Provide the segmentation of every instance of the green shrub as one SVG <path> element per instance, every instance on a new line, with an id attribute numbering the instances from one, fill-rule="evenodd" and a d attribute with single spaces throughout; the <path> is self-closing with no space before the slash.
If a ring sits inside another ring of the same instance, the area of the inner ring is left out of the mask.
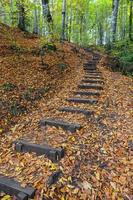
<path id="1" fill-rule="evenodd" d="M 26 91 L 24 93 L 22 96 L 23 99 L 27 101 L 31 101 L 31 102 L 41 99 L 46 92 L 49 92 L 47 91 L 51 88 L 47 87 L 43 87 L 41 88 L 36 89 L 34 88 L 30 88 Z"/>
<path id="2" fill-rule="evenodd" d="M 123 74 L 128 74 L 132 75 L 133 73 L 133 42 L 126 40 L 122 41 L 119 41 L 113 44 L 110 50 L 108 52 L 108 48 L 105 47 L 106 53 L 108 53 L 112 56 L 116 58 L 119 62 L 119 66 L 116 70 L 122 71 Z"/>
<path id="3" fill-rule="evenodd" d="M 58 65 L 60 70 L 63 71 L 67 69 L 68 68 L 67 64 L 63 63 L 61 63 Z"/>
<path id="4" fill-rule="evenodd" d="M 44 45 L 43 44 L 42 49 L 44 49 L 46 51 L 56 51 L 57 49 L 55 44 L 53 43 L 48 43 Z"/>
<path id="5" fill-rule="evenodd" d="M 12 91 L 17 88 L 17 86 L 9 82 L 5 83 L 4 84 L 0 86 L 0 89 L 3 89 L 5 91 Z"/>
<path id="6" fill-rule="evenodd" d="M 19 43 L 14 42 L 13 43 L 12 42 L 10 46 L 11 50 L 12 50 L 16 53 L 21 53 L 25 51 L 26 50 L 22 47 L 20 46 L 22 45 L 17 44 Z"/>
<path id="7" fill-rule="evenodd" d="M 9 110 L 10 114 L 14 116 L 18 116 L 27 112 L 27 109 L 19 103 L 18 102 L 14 102 L 14 103 L 10 105 Z"/>

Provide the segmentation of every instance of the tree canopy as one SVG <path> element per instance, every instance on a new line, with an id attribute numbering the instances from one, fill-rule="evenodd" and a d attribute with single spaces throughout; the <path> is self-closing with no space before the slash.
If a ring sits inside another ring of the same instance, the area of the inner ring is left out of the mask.
<path id="1" fill-rule="evenodd" d="M 40 35 L 46 35 L 50 32 L 56 35 L 72 42 L 77 43 L 81 45 L 96 44 L 106 44 L 116 40 L 128 39 L 132 40 L 132 0 L 82 0 L 84 1 L 78 0 L 35 0 L 2 0 L 0 4 L 0 18 L 1 22 L 5 23 L 11 26 L 18 26 L 22 29 L 27 31 L 36 33 Z M 62 31 L 64 35 L 62 37 Z"/>

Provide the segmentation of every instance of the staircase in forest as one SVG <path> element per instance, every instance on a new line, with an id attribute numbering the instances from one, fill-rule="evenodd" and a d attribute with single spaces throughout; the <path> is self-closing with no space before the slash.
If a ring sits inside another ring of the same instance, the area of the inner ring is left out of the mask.
<path id="1" fill-rule="evenodd" d="M 97 64 L 99 60 L 99 55 L 94 55 L 93 59 L 87 63 L 85 63 L 83 67 L 84 69 L 85 74 L 79 85 L 77 86 L 78 90 L 72 92 L 74 96 L 74 97 L 66 99 L 67 102 L 72 102 L 76 103 L 77 107 L 71 106 L 64 106 L 58 108 L 58 112 L 63 112 L 77 114 L 82 114 L 86 116 L 86 117 L 90 117 L 95 113 L 91 110 L 81 109 L 78 105 L 81 104 L 95 104 L 99 103 L 97 97 L 101 96 L 100 95 L 101 90 L 103 90 L 104 83 L 101 72 L 97 70 Z M 23 140 L 18 140 L 14 142 L 15 150 L 16 152 L 23 153 L 29 152 L 34 152 L 38 155 L 44 155 L 53 162 L 57 162 L 65 156 L 65 151 L 62 147 L 54 148 L 50 146 L 46 145 L 33 144 Z M 4 176 L 0 176 L 0 191 L 2 191 L 21 200 L 28 200 L 28 198 L 33 198 L 35 194 L 36 189 L 35 189 L 31 187 L 27 187 L 23 188 L 20 184 L 20 183 L 15 181 L 14 179 Z M 60 127 L 66 131 L 68 131 L 72 133 L 72 134 L 78 130 L 82 129 L 83 125 L 78 124 L 76 123 L 65 121 L 62 119 L 47 118 L 49 119 L 44 119 L 40 120 L 39 125 L 39 126 L 44 127 L 51 126 Z M 57 182 L 60 173 L 56 172 L 58 173 L 53 173 L 49 180 L 51 180 L 51 178 L 54 183 L 54 178 Z M 86 96 L 85 98 L 83 97 Z"/>

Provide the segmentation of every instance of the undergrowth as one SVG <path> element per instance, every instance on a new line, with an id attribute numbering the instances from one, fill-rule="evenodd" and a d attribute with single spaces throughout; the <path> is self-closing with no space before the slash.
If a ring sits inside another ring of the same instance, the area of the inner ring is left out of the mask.
<path id="1" fill-rule="evenodd" d="M 112 56 L 113 57 L 118 60 L 119 64 L 119 69 L 117 70 L 122 71 L 123 74 L 129 75 L 133 76 L 133 42 L 126 40 L 124 41 L 119 41 L 112 45 L 113 46 L 107 45 L 105 47 L 105 52 Z"/>

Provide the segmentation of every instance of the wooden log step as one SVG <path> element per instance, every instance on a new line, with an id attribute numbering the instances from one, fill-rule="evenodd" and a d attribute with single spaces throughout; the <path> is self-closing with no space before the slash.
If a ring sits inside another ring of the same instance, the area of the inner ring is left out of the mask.
<path id="1" fill-rule="evenodd" d="M 95 76 L 101 76 L 103 74 L 99 73 L 95 72 L 96 73 L 92 73 L 88 71 L 86 71 L 84 72 L 88 75 Z"/>
<path id="2" fill-rule="evenodd" d="M 96 83 L 100 84 L 98 83 L 103 84 L 105 82 L 103 80 L 99 80 L 95 79 L 96 80 L 91 79 L 93 80 L 89 79 L 84 79 L 82 80 L 81 81 L 81 82 L 86 83 Z"/>
<path id="3" fill-rule="evenodd" d="M 78 91 L 74 92 L 75 95 L 79 95 L 90 96 L 94 96 L 92 95 L 96 96 L 100 96 L 100 93 L 98 92 L 93 92 L 87 91 L 89 92 L 85 91 Z"/>
<path id="4" fill-rule="evenodd" d="M 102 76 L 90 75 L 88 74 L 87 76 L 87 74 L 83 77 L 85 78 L 89 79 L 87 78 L 92 79 L 100 79 L 98 80 L 102 79 Z"/>
<path id="5" fill-rule="evenodd" d="M 67 101 L 77 103 L 91 104 L 95 104 L 99 101 L 95 99 L 90 99 L 76 98 L 70 98 L 68 99 L 67 100 Z"/>
<path id="6" fill-rule="evenodd" d="M 95 67 L 83 67 L 84 70 L 92 71 L 96 71 L 98 69 Z"/>
<path id="7" fill-rule="evenodd" d="M 100 74 L 98 75 L 103 74 L 99 71 L 94 70 L 84 69 L 86 73 L 87 72 L 91 74 Z"/>
<path id="8" fill-rule="evenodd" d="M 66 112 L 77 113 L 87 115 L 91 115 L 95 112 L 92 111 L 90 111 L 83 109 L 82 109 L 71 107 L 62 107 L 58 109 L 60 110 L 58 111 Z"/>
<path id="9" fill-rule="evenodd" d="M 94 68 L 96 69 L 97 67 L 96 68 L 96 63 L 91 63 L 93 64 L 88 63 L 88 64 L 83 65 L 83 68 L 89 68 L 87 69 Z"/>
<path id="10" fill-rule="evenodd" d="M 82 84 L 78 85 L 78 88 L 83 89 L 92 89 L 103 90 L 103 87 L 99 85 L 93 85 L 89 84 L 85 85 L 86 84 Z"/>
<path id="11" fill-rule="evenodd" d="M 93 67 L 91 66 L 95 67 L 96 66 L 96 62 L 94 61 L 90 61 L 88 62 L 83 64 L 84 67 Z"/>
<path id="12" fill-rule="evenodd" d="M 93 75 L 89 74 L 85 74 L 85 78 L 100 79 L 102 79 L 102 77 L 103 76 L 99 75 L 91 74 Z"/>
<path id="13" fill-rule="evenodd" d="M 58 148 L 54 148 L 50 147 L 47 145 L 42 145 L 30 143 L 29 143 L 25 141 L 19 140 L 14 142 L 15 146 L 15 150 L 19 152 L 34 152 L 38 155 L 46 155 L 52 162 L 56 162 L 60 160 L 60 159 L 64 157 L 64 149 L 60 148 L 62 147 Z"/>
<path id="14" fill-rule="evenodd" d="M 51 126 L 60 127 L 67 131 L 69 131 L 73 133 L 74 132 L 76 132 L 76 130 L 79 130 L 83 127 L 81 125 L 73 123 L 70 123 L 59 119 L 55 120 L 57 119 L 43 119 L 45 120 L 41 120 L 40 123 L 41 126 L 46 126 L 47 125 Z"/>
<path id="15" fill-rule="evenodd" d="M 98 72 L 93 73 L 88 71 L 85 71 L 86 75 L 95 76 L 102 76 L 102 74 L 100 73 L 96 73 Z"/>
<path id="16" fill-rule="evenodd" d="M 102 56 L 96 53 L 93 54 L 93 60 L 95 58 L 100 59 L 101 57 Z"/>
<path id="17" fill-rule="evenodd" d="M 99 59 L 98 57 L 93 57 L 92 61 L 95 61 L 93 62 L 97 61 L 98 63 Z"/>
<path id="18" fill-rule="evenodd" d="M 31 187 L 27 187 L 23 188 L 20 183 L 11 178 L 4 176 L 0 175 L 0 191 L 1 191 L 12 196 L 14 196 L 19 200 L 28 200 L 30 198 L 34 198 L 35 192 L 36 190 L 35 189 Z"/>

